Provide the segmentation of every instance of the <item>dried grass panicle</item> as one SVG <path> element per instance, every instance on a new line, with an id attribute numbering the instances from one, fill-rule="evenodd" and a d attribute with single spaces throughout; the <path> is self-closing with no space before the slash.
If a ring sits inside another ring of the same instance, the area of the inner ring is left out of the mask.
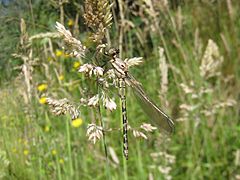
<path id="1" fill-rule="evenodd" d="M 191 112 L 195 110 L 199 107 L 201 106 L 198 104 L 192 105 L 186 104 L 182 104 L 178 107 L 180 107 L 180 109 L 185 110 L 189 112 Z"/>
<path id="2" fill-rule="evenodd" d="M 108 147 L 109 153 L 114 163 L 118 165 L 120 164 L 120 162 L 116 153 L 112 147 Z"/>
<path id="3" fill-rule="evenodd" d="M 214 99 L 212 103 L 207 105 L 205 104 L 182 104 L 179 106 L 181 110 L 181 117 L 178 118 L 177 121 L 185 121 L 189 120 L 190 117 L 189 112 L 193 112 L 193 111 L 197 112 L 197 111 L 201 114 L 209 118 L 209 117 L 213 116 L 219 112 L 218 110 L 221 108 L 227 108 L 234 107 L 237 103 L 237 101 L 233 99 L 229 98 L 224 101 L 215 100 Z M 199 95 L 195 97 L 197 98 L 201 98 L 201 95 Z M 212 92 L 211 90 L 210 92 Z"/>
<path id="4" fill-rule="evenodd" d="M 78 109 L 69 102 L 70 101 L 66 99 L 66 98 L 58 100 L 50 98 L 47 98 L 46 101 L 49 106 L 50 106 L 52 113 L 58 116 L 61 115 L 66 115 L 64 114 L 69 113 L 71 117 L 72 120 L 77 119 L 79 117 L 80 113 Z"/>
<path id="5" fill-rule="evenodd" d="M 103 104 L 105 108 L 111 111 L 116 110 L 117 105 L 116 104 L 113 99 L 108 98 L 110 97 L 105 97 L 103 100 Z"/>
<path id="6" fill-rule="evenodd" d="M 184 94 L 193 100 L 193 101 L 184 103 L 179 106 L 181 110 L 181 116 L 176 120 L 179 121 L 186 121 L 192 118 L 190 114 L 194 111 L 194 112 L 199 113 L 203 115 L 209 119 L 209 117 L 213 117 L 216 113 L 218 113 L 220 108 L 225 108 L 232 107 L 236 105 L 236 101 L 227 97 L 225 98 L 227 99 L 222 101 L 218 99 L 220 98 L 215 96 L 214 91 L 215 90 L 213 86 L 209 86 L 208 83 L 205 84 L 201 87 L 196 87 L 193 81 L 189 81 L 191 82 L 189 84 L 181 83 L 180 86 L 183 91 Z M 214 41 L 210 39 L 208 42 L 207 46 L 202 58 L 200 68 L 200 75 L 203 79 L 207 81 L 208 79 L 212 77 L 219 76 L 221 72 L 220 73 L 220 68 L 222 64 L 223 60 L 223 56 L 220 55 L 219 49 L 217 45 Z M 213 99 L 211 103 L 210 104 L 204 103 L 202 103 L 204 98 L 208 96 L 211 96 Z M 195 126 L 199 123 L 197 119 Z M 198 104 L 194 104 L 197 100 Z"/>
<path id="7" fill-rule="evenodd" d="M 67 49 L 70 51 L 70 55 L 74 56 L 75 57 L 84 57 L 85 55 L 86 47 L 82 45 L 81 41 L 78 40 L 72 36 L 71 32 L 64 27 L 61 23 L 57 22 L 56 23 L 56 27 L 61 36 L 63 36 L 63 42 L 64 40 L 66 47 L 67 45 Z"/>
<path id="8" fill-rule="evenodd" d="M 158 128 L 154 126 L 152 126 L 152 125 L 147 123 L 143 123 L 140 127 L 142 129 L 146 131 L 147 132 L 152 132 Z"/>
<path id="9" fill-rule="evenodd" d="M 222 64 L 223 60 L 223 56 L 220 55 L 219 49 L 217 45 L 213 40 L 209 39 L 208 42 L 207 46 L 202 59 L 201 61 L 200 70 L 200 75 L 206 79 L 216 76 L 220 75 L 220 73 L 219 69 Z"/>
<path id="10" fill-rule="evenodd" d="M 99 94 L 98 94 L 94 96 L 89 99 L 87 105 L 89 106 L 93 106 L 94 107 L 98 105 L 100 99 Z"/>
<path id="11" fill-rule="evenodd" d="M 78 72 L 83 73 L 84 73 L 88 76 L 91 77 L 92 75 L 99 76 L 97 77 L 102 76 L 103 76 L 104 70 L 103 68 L 96 66 L 95 66 L 91 64 L 86 63 L 79 67 Z"/>
<path id="12" fill-rule="evenodd" d="M 164 16 L 169 8 L 168 1 L 169 0 L 143 0 L 139 1 L 132 1 L 131 10 L 130 12 L 136 16 L 142 17 L 141 18 L 141 19 L 145 24 L 146 26 L 143 31 L 146 32 L 146 31 L 150 33 L 153 32 L 155 32 L 159 30 L 159 16 L 161 12 L 162 12 Z M 145 36 L 144 38 L 142 33 L 141 35 L 137 33 L 137 37 L 138 36 L 140 41 L 143 42 L 142 39 L 147 37 Z M 128 26 L 134 27 L 134 22 L 133 25 L 130 25 L 130 21 L 126 20 L 125 22 L 128 22 Z M 125 23 L 124 26 L 125 27 L 126 26 Z"/>
<path id="13" fill-rule="evenodd" d="M 150 154 L 153 159 L 155 160 L 160 157 L 164 158 L 167 162 L 171 164 L 175 163 L 176 159 L 177 158 L 173 155 L 171 155 L 166 152 L 163 152 L 159 151 L 161 152 L 152 153 Z"/>
<path id="14" fill-rule="evenodd" d="M 86 105 L 90 106 L 95 107 L 99 104 L 100 99 L 102 100 L 103 104 L 103 106 L 107 109 L 111 111 L 115 110 L 117 106 L 113 99 L 109 98 L 104 91 L 102 91 L 100 96 L 100 94 L 98 94 L 92 97 L 88 100 L 88 104 Z"/>
<path id="15" fill-rule="evenodd" d="M 32 78 L 33 68 L 34 70 L 33 65 L 35 65 L 38 59 L 37 58 L 33 58 L 33 51 L 29 38 L 28 34 L 26 30 L 26 25 L 24 19 L 21 19 L 20 27 L 21 33 L 20 40 L 21 48 L 21 52 L 17 54 L 12 54 L 13 57 L 22 59 L 23 63 L 20 67 L 16 67 L 22 70 L 22 74 L 24 78 L 25 84 L 25 89 L 24 91 L 27 96 L 28 97 L 23 100 L 25 100 L 25 104 L 29 104 L 31 102 L 34 91 L 33 88 L 33 81 L 32 83 L 33 77 Z"/>
<path id="16" fill-rule="evenodd" d="M 179 106 L 181 110 L 181 117 L 178 118 L 177 121 L 185 121 L 191 119 L 190 115 L 193 111 L 202 115 L 203 115 L 209 119 L 209 117 L 213 117 L 215 114 L 219 112 L 218 109 L 221 108 L 231 107 L 235 105 L 235 100 L 226 98 L 226 101 L 220 101 L 219 98 L 214 95 L 214 86 L 209 86 L 207 82 L 201 87 L 199 87 L 195 86 L 194 82 L 192 81 L 191 80 L 189 84 L 183 83 L 180 84 L 181 89 L 182 89 L 184 94 L 193 100 L 193 101 L 189 102 L 185 102 Z M 209 39 L 208 42 L 206 49 L 201 60 L 201 63 L 199 68 L 200 70 L 200 74 L 199 74 L 206 82 L 209 78 L 221 75 L 220 68 L 223 62 L 223 56 L 220 55 L 219 49 L 217 45 L 213 40 Z M 208 96 L 211 96 L 213 99 L 211 103 L 210 104 L 204 103 L 202 103 L 204 98 Z M 199 123 L 197 119 L 195 126 Z M 197 104 L 193 102 L 197 102 L 195 101 L 200 102 Z M 196 119 L 198 118 L 193 118 Z"/>
<path id="17" fill-rule="evenodd" d="M 180 82 L 180 86 L 185 94 L 191 94 L 195 92 L 195 89 L 191 87 L 190 88 L 187 84 L 181 83 Z"/>
<path id="18" fill-rule="evenodd" d="M 159 169 L 158 170 L 164 177 L 164 179 L 172 179 L 172 177 L 170 173 L 171 169 L 172 171 L 172 166 L 175 162 L 176 161 L 176 157 L 165 152 L 165 151 L 161 151 L 159 152 L 151 153 L 150 155 L 152 158 L 155 165 L 150 166 L 155 169 Z"/>
<path id="19" fill-rule="evenodd" d="M 49 32 L 45 33 L 41 33 L 34 35 L 29 38 L 30 43 L 31 42 L 36 39 L 51 38 L 59 38 L 60 36 L 60 34 L 55 32 Z"/>
<path id="20" fill-rule="evenodd" d="M 167 11 L 165 10 L 169 9 L 170 5 L 170 2 L 167 0 L 153 0 L 153 3 L 154 7 L 160 8 L 161 11 Z"/>
<path id="21" fill-rule="evenodd" d="M 228 107 L 232 107 L 236 105 L 237 103 L 237 101 L 233 99 L 227 99 L 226 101 L 218 102 L 214 104 L 214 109 L 224 108 Z"/>
<path id="22" fill-rule="evenodd" d="M 99 126 L 98 126 L 95 124 L 89 124 L 87 128 L 87 132 L 86 135 L 88 138 L 88 140 L 93 142 L 94 144 L 103 137 L 103 128 Z"/>
<path id="23" fill-rule="evenodd" d="M 133 136 L 137 138 L 141 137 L 140 138 L 148 139 L 146 135 L 142 132 L 138 130 L 132 129 Z"/>
<path id="24" fill-rule="evenodd" d="M 110 27 L 112 22 L 111 6 L 114 4 L 109 4 L 109 1 L 107 0 L 86 0 L 85 3 L 85 10 L 84 17 L 86 25 L 93 29 L 94 33 L 93 32 L 92 38 L 94 42 L 101 42 L 105 35 L 105 32 L 106 28 Z"/>
<path id="25" fill-rule="evenodd" d="M 139 138 L 143 138 L 147 140 L 148 138 L 146 134 L 145 133 L 148 133 L 152 132 L 157 129 L 157 128 L 151 125 L 152 124 L 143 123 L 140 127 L 140 129 L 144 130 L 146 132 L 144 133 L 141 131 L 140 130 L 135 128 L 135 129 L 130 127 L 129 125 L 128 129 L 131 131 L 132 131 L 134 137 Z"/>
<path id="26" fill-rule="evenodd" d="M 135 57 L 131 58 L 126 58 L 124 61 L 127 65 L 129 67 L 141 64 L 143 62 L 142 59 L 144 58 L 140 57 Z"/>
<path id="27" fill-rule="evenodd" d="M 161 94 L 165 94 L 167 92 L 168 88 L 168 66 L 166 60 L 166 58 L 164 54 L 164 49 L 160 47 L 159 48 L 159 66 L 161 74 Z"/>
<path id="28" fill-rule="evenodd" d="M 102 23 L 103 28 L 107 28 L 108 27 L 112 24 L 111 20 L 112 20 L 111 8 L 113 4 L 109 4 L 109 1 L 107 0 L 86 0 L 85 3 L 85 10 L 84 17 L 86 24 L 90 27 L 94 29 L 99 27 Z"/>
<path id="29" fill-rule="evenodd" d="M 115 74 L 113 70 L 108 70 L 104 75 L 104 69 L 101 67 L 96 66 L 92 64 L 87 63 L 80 66 L 78 72 L 83 73 L 85 73 L 86 76 L 91 77 L 93 76 L 91 75 L 95 75 L 95 77 L 98 77 L 98 82 L 101 83 L 102 87 L 103 87 L 100 92 L 99 94 L 95 95 L 89 99 L 88 98 L 87 105 L 92 107 L 96 107 L 99 105 L 99 101 L 102 100 L 103 106 L 107 109 L 111 111 L 115 110 L 117 106 L 113 99 L 109 98 L 107 94 L 108 93 L 104 91 L 109 88 L 109 85 L 114 85 L 115 83 L 116 78 Z"/>
<path id="30" fill-rule="evenodd" d="M 24 19 L 21 19 L 20 26 L 21 34 L 20 39 L 20 43 L 22 48 L 25 49 L 29 46 L 29 38 L 26 28 L 26 24 Z"/>
<path id="31" fill-rule="evenodd" d="M 155 6 L 154 5 L 158 4 L 162 4 L 160 3 L 153 4 L 153 1 L 145 0 L 141 1 L 143 2 L 142 7 L 143 5 L 143 8 L 147 14 L 151 17 L 156 18 L 156 17 L 158 14 L 155 10 Z"/>

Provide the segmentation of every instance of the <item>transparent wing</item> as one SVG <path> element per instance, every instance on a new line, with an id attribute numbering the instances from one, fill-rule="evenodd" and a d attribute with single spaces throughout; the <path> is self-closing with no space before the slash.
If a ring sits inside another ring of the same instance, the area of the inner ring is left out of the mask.
<path id="1" fill-rule="evenodd" d="M 134 93 L 139 100 L 141 106 L 144 111 L 149 117 L 151 121 L 158 126 L 171 133 L 172 132 L 174 131 L 174 123 L 169 116 L 165 113 L 151 100 L 150 99 L 143 90 L 141 86 L 134 78 L 134 77 L 129 74 L 127 74 L 126 78 L 126 82 L 127 82 L 129 86 L 131 86 L 134 92 Z"/>

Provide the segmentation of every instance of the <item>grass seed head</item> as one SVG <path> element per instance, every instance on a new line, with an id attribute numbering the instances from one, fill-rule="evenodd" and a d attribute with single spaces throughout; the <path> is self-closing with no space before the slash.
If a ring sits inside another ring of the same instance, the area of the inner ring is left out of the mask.
<path id="1" fill-rule="evenodd" d="M 200 75 L 206 79 L 208 79 L 212 77 L 220 75 L 220 73 L 219 69 L 222 64 L 223 60 L 223 56 L 220 55 L 219 49 L 217 45 L 213 40 L 209 39 L 208 42 L 207 46 L 202 59 L 201 61 L 200 70 Z"/>
<path id="2" fill-rule="evenodd" d="M 70 55 L 74 56 L 75 57 L 84 57 L 85 55 L 85 53 L 86 47 L 82 45 L 81 41 L 78 40 L 72 36 L 71 32 L 64 27 L 61 23 L 57 22 L 56 23 L 56 28 L 59 33 L 63 38 L 63 40 L 68 48 L 69 52 L 70 50 Z"/>

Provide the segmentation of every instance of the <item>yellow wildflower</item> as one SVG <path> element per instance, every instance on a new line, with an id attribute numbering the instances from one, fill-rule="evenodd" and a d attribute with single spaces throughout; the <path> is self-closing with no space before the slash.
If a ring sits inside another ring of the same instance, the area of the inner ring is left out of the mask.
<path id="1" fill-rule="evenodd" d="M 29 153 L 29 151 L 28 150 L 24 150 L 23 153 L 26 157 Z"/>
<path id="2" fill-rule="evenodd" d="M 38 90 L 39 91 L 41 92 L 46 90 L 48 86 L 46 85 L 48 84 L 40 84 L 40 86 L 39 84 L 37 88 Z"/>
<path id="3" fill-rule="evenodd" d="M 52 155 L 56 155 L 57 153 L 58 152 L 54 149 L 53 151 L 52 149 Z"/>
<path id="4" fill-rule="evenodd" d="M 44 130 L 45 132 L 49 132 L 50 128 L 49 126 L 45 126 Z"/>
<path id="5" fill-rule="evenodd" d="M 73 67 L 77 69 L 79 67 L 80 67 L 81 64 L 79 63 L 81 62 L 75 61 L 73 65 Z"/>
<path id="6" fill-rule="evenodd" d="M 39 103 L 42 104 L 46 104 L 46 99 L 48 98 L 44 97 L 42 97 L 39 99 Z"/>
<path id="7" fill-rule="evenodd" d="M 62 164 L 64 164 L 64 160 L 61 158 L 60 160 L 59 158 L 59 163 Z"/>
<path id="8" fill-rule="evenodd" d="M 69 19 L 67 23 L 69 27 L 70 26 L 73 26 L 74 25 L 74 21 L 71 19 Z"/>
<path id="9" fill-rule="evenodd" d="M 78 119 L 74 119 L 71 124 L 73 127 L 77 128 L 81 126 L 83 122 L 84 121 L 80 118 L 76 118 Z"/>
<path id="10" fill-rule="evenodd" d="M 59 57 L 64 55 L 64 52 L 60 50 L 56 50 L 55 54 L 58 58 Z"/>
<path id="11" fill-rule="evenodd" d="M 61 82 L 64 78 L 64 76 L 62 75 L 61 76 L 60 74 L 59 79 Z"/>

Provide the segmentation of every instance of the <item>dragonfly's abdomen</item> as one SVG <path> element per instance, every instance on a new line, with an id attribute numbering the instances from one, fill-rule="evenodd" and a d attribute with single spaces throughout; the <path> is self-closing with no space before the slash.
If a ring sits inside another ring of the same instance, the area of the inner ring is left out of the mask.
<path id="1" fill-rule="evenodd" d="M 125 80 L 123 79 L 119 79 L 119 94 L 121 99 L 122 107 L 122 113 L 123 129 L 123 153 L 126 158 L 127 160 L 128 158 L 128 136 L 127 132 L 128 128 L 127 111 L 126 106 L 126 93 Z"/>

